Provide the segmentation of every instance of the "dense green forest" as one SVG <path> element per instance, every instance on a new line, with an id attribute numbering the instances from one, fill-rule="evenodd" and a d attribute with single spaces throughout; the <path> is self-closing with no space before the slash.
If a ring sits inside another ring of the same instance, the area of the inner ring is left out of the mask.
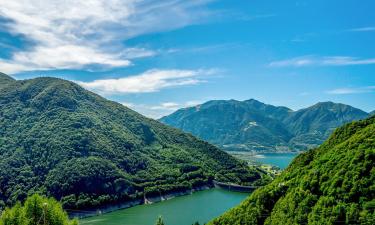
<path id="1" fill-rule="evenodd" d="M 0 208 L 12 205 L 35 193 L 39 193 L 54 197 L 62 202 L 63 206 L 70 209 L 95 207 L 104 204 L 121 202 L 133 199 L 154 196 L 175 191 L 183 191 L 204 185 L 211 185 L 213 179 L 241 184 L 262 183 L 263 172 L 255 168 L 249 168 L 246 163 L 238 160 L 206 142 L 156 121 L 145 117 L 119 104 L 105 99 L 71 82 L 54 78 L 39 78 L 28 80 L 15 80 L 1 73 L 0 76 Z"/>
<path id="2" fill-rule="evenodd" d="M 48 198 L 42 197 L 38 195 L 34 195 L 27 198 L 24 204 L 17 203 L 14 207 L 5 209 L 0 216 L 0 225 L 78 225 L 78 221 L 69 219 L 67 214 L 62 208 L 61 204 L 52 198 Z"/>
<path id="3" fill-rule="evenodd" d="M 296 111 L 283 107 L 265 104 L 253 99 L 244 101 L 228 100 L 220 100 L 210 101 L 197 106 L 181 109 L 170 115 L 159 119 L 164 123 L 191 133 L 211 143 L 221 147 L 227 150 L 234 150 L 277 151 L 289 151 L 304 150 L 316 147 L 322 143 L 332 133 L 334 129 L 348 122 L 361 119 L 368 117 L 368 113 L 347 105 L 330 102 L 326 102 L 318 103 L 310 107 Z"/>
<path id="4" fill-rule="evenodd" d="M 314 224 L 318 225 L 327 224 L 375 224 L 375 116 L 365 120 L 350 123 L 336 130 L 327 141 L 318 148 L 299 155 L 283 173 L 270 184 L 257 190 L 246 200 L 220 217 L 209 223 L 213 225 L 226 225 L 284 224 Z"/>

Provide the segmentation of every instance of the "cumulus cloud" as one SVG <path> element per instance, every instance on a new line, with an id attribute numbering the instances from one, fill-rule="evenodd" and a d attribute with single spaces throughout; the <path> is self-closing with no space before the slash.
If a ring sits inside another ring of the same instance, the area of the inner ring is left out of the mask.
<path id="1" fill-rule="evenodd" d="M 276 61 L 269 63 L 269 66 L 274 67 L 295 67 L 318 66 L 341 66 L 360 65 L 364 65 L 375 64 L 375 58 L 361 58 L 345 56 L 323 56 L 325 57 L 313 56 L 309 55 L 307 56 L 302 56 L 284 60 Z"/>
<path id="2" fill-rule="evenodd" d="M 138 75 L 136 75 L 115 79 L 108 79 L 96 80 L 89 82 L 76 81 L 77 83 L 86 88 L 99 93 L 106 94 L 117 94 L 140 93 L 145 93 L 156 92 L 162 89 L 170 87 L 192 85 L 204 82 L 206 81 L 202 77 L 216 73 L 216 70 L 154 70 L 150 70 Z"/>
<path id="3" fill-rule="evenodd" d="M 81 69 L 93 64 L 98 64 L 107 67 L 121 67 L 131 65 L 130 59 L 152 56 L 156 54 L 153 50 L 141 48 L 124 46 L 122 41 L 147 33 L 169 30 L 204 21 L 210 17 L 211 13 L 205 9 L 204 5 L 208 4 L 211 0 L 195 0 L 191 1 L 175 0 L 156 1 L 148 0 L 92 0 L 84 1 L 66 0 L 62 1 L 58 0 L 0 0 L 0 17 L 5 19 L 0 26 L 7 32 L 17 35 L 21 35 L 30 41 L 33 45 L 20 51 L 15 51 L 10 59 L 0 59 L 0 66 L 4 72 L 13 73 L 28 70 L 73 69 Z"/>
<path id="4" fill-rule="evenodd" d="M 349 94 L 353 94 L 368 93 L 375 92 L 375 86 L 364 86 L 366 87 L 349 88 L 340 88 L 327 91 L 328 94 L 340 95 Z"/>

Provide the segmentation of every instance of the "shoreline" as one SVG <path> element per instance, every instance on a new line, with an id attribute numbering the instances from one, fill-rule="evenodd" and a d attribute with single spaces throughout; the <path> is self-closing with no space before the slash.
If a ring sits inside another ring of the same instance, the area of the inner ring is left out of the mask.
<path id="1" fill-rule="evenodd" d="M 254 155 L 271 154 L 299 154 L 305 152 L 307 151 L 276 151 L 278 152 L 272 151 L 247 151 L 245 150 L 241 151 L 235 150 L 237 151 L 231 150 L 226 150 L 224 151 L 230 154 L 243 153 L 245 153 L 250 155 Z"/>
<path id="2" fill-rule="evenodd" d="M 70 218 L 76 218 L 81 219 L 98 216 L 116 211 L 129 208 L 140 205 L 154 204 L 159 202 L 166 201 L 178 197 L 192 194 L 195 192 L 212 189 L 216 187 L 213 185 L 204 185 L 199 187 L 190 189 L 191 190 L 173 192 L 161 195 L 160 196 L 148 197 L 143 198 L 116 204 L 111 204 L 100 207 L 90 210 L 66 210 Z"/>

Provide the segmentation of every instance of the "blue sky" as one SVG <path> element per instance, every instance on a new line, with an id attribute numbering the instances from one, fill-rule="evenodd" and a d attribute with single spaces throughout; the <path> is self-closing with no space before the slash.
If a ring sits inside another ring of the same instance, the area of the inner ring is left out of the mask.
<path id="1" fill-rule="evenodd" d="M 89 1 L 25 0 L 0 0 L 0 70 L 20 79 L 42 76 L 53 76 L 75 81 L 88 89 L 128 106 L 145 115 L 155 118 L 168 114 L 179 108 L 195 105 L 213 99 L 234 99 L 243 100 L 253 98 L 270 104 L 287 106 L 293 109 L 299 109 L 325 100 L 349 104 L 367 111 L 375 110 L 375 13 L 375 1 L 369 0 L 292 1 L 208 0 L 194 0 L 190 1 L 176 0 L 155 1 L 147 0 L 93 0 Z"/>

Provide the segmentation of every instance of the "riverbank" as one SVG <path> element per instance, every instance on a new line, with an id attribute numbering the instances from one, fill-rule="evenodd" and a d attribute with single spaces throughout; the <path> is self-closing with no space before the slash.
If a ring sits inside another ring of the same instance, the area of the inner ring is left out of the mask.
<path id="1" fill-rule="evenodd" d="M 152 204 L 172 199 L 176 197 L 193 194 L 195 192 L 206 190 L 214 188 L 214 185 L 202 185 L 204 186 L 197 187 L 189 190 L 183 191 L 172 192 L 158 196 L 149 197 L 145 196 L 144 198 L 125 202 L 123 203 L 107 205 L 90 210 L 67 210 L 69 217 L 74 218 L 79 218 L 79 219 L 91 217 L 98 216 L 109 213 L 119 210 L 125 209 L 139 205 L 148 204 Z"/>

